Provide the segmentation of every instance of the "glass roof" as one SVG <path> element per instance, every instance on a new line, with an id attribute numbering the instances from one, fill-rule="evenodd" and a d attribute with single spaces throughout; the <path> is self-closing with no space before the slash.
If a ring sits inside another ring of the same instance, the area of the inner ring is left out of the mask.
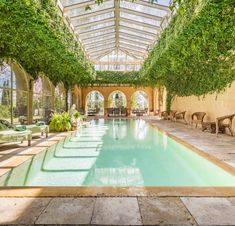
<path id="1" fill-rule="evenodd" d="M 152 3 L 148 0 L 104 0 L 102 4 L 98 5 L 95 0 L 59 0 L 63 7 L 63 14 L 68 20 L 71 23 L 75 33 L 79 39 L 87 56 L 95 66 L 96 70 L 121 70 L 119 71 L 139 70 L 140 67 L 148 53 L 149 49 L 153 47 L 156 42 L 159 35 L 165 27 L 169 20 L 171 13 L 169 7 L 171 0 L 154 0 Z"/>

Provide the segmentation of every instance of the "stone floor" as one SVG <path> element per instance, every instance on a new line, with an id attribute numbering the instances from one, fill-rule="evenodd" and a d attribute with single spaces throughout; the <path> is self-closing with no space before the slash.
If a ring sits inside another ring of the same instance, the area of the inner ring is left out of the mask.
<path id="1" fill-rule="evenodd" d="M 74 198 L 71 197 L 67 198 L 0 198 L 0 224 L 3 225 L 175 225 L 179 226 L 202 225 L 206 226 L 213 225 L 235 225 L 235 198 L 221 198 L 167 197 L 120 197 L 80 198 Z"/>
<path id="2" fill-rule="evenodd" d="M 3 225 L 179 225 L 177 226 L 198 225 L 208 226 L 211 225 L 235 225 L 235 197 L 222 198 L 218 197 L 99 197 L 91 198 L 67 197 L 65 198 L 0 198 L 0 224 Z M 159 121 L 153 120 L 154 124 L 177 137 L 235 167 L 235 138 L 230 136 L 222 135 L 217 136 L 209 133 L 203 133 L 199 130 L 183 124 L 164 121 Z M 15 154 L 25 156 L 28 148 L 17 146 L 17 148 L 0 149 L 0 166 L 7 162 L 10 163 Z M 50 136 L 49 140 L 56 140 L 54 136 Z M 37 150 L 33 152 L 30 148 L 30 154 L 36 154 Z M 35 147 L 37 145 L 35 140 Z"/>

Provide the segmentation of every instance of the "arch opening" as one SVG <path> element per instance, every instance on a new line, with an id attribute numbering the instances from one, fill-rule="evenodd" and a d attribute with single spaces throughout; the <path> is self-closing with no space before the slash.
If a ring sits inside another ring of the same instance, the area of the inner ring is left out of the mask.
<path id="1" fill-rule="evenodd" d="M 148 113 L 149 103 L 149 99 L 147 94 L 143 91 L 138 91 L 134 92 L 131 98 L 131 108 L 132 114 L 139 115 L 143 115 Z"/>
<path id="2" fill-rule="evenodd" d="M 104 115 L 104 96 L 98 91 L 92 91 L 88 93 L 86 97 L 86 103 L 85 107 L 86 115 L 91 116 L 100 115 Z"/>
<path id="3" fill-rule="evenodd" d="M 111 92 L 108 98 L 108 107 L 111 108 L 120 108 L 125 107 L 127 106 L 127 102 L 126 97 L 124 93 L 118 90 Z"/>

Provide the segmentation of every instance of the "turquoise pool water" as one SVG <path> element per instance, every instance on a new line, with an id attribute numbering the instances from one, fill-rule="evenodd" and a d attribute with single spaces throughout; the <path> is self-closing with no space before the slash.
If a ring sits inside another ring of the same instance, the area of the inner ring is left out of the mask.
<path id="1" fill-rule="evenodd" d="M 0 178 L 0 186 L 235 186 L 235 177 L 214 164 L 193 152 L 162 133 L 156 130 L 143 120 L 136 120 L 114 119 L 112 120 L 103 120 L 93 121 L 90 126 L 81 129 L 64 140 L 37 155 Z"/>

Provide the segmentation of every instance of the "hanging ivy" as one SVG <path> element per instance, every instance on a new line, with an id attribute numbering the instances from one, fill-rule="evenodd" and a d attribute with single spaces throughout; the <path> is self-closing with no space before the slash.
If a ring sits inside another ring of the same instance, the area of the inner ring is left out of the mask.
<path id="1" fill-rule="evenodd" d="M 234 11 L 235 4 L 234 0 L 189 0 L 179 1 L 175 1 L 178 5 L 178 11 L 172 19 L 169 25 L 162 34 L 157 44 L 149 55 L 140 71 L 140 75 L 145 77 L 154 83 L 160 82 L 165 85 L 170 95 L 186 96 L 193 95 L 201 95 L 214 92 L 220 92 L 235 79 L 235 9 Z"/>
<path id="2" fill-rule="evenodd" d="M 35 78 L 42 72 L 46 75 L 55 83 L 62 81 L 69 86 L 76 84 L 87 84 L 94 78 L 94 70 L 90 63 L 86 58 L 79 44 L 60 15 L 58 9 L 53 0 L 0 0 L 0 59 L 6 59 L 10 58 L 15 60 L 23 66 L 25 70 Z"/>
<path id="3" fill-rule="evenodd" d="M 138 71 L 131 71 L 127 72 L 119 71 L 97 71 L 96 73 L 96 77 L 92 82 L 92 84 L 101 84 L 99 85 L 106 84 L 118 84 L 116 85 L 124 84 L 136 86 L 150 86 L 150 85 L 147 79 L 143 78 L 141 78 Z"/>

